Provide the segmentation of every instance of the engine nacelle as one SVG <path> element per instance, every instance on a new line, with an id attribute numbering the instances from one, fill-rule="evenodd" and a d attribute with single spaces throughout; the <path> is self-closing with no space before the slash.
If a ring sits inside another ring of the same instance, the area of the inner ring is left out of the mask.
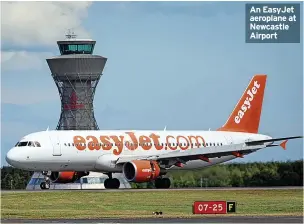
<path id="1" fill-rule="evenodd" d="M 66 171 L 64 172 L 51 172 L 50 179 L 53 183 L 72 183 L 84 176 L 90 175 L 89 174 L 89 172 L 82 172 L 70 171 Z"/>
<path id="2" fill-rule="evenodd" d="M 127 162 L 125 163 L 122 170 L 123 173 L 125 178 L 130 182 L 138 182 L 136 183 L 144 182 L 148 182 L 152 180 L 155 180 L 161 173 L 160 167 L 159 166 L 156 161 L 140 160 L 133 160 L 135 161 Z"/>

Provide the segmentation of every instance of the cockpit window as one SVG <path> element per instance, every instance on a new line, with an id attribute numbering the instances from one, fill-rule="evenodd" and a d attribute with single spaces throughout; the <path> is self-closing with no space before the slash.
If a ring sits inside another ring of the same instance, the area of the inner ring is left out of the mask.
<path id="1" fill-rule="evenodd" d="M 18 147 L 21 147 L 29 145 L 28 144 L 28 142 L 19 142 Z"/>
<path id="2" fill-rule="evenodd" d="M 26 146 L 33 147 L 41 147 L 40 143 L 36 141 L 35 142 L 31 141 L 27 142 L 29 141 L 24 142 L 26 141 L 22 142 L 18 142 L 15 146 L 16 147 L 22 147 Z"/>
<path id="3" fill-rule="evenodd" d="M 28 145 L 28 146 L 33 147 L 35 147 L 34 142 L 30 141 Z"/>

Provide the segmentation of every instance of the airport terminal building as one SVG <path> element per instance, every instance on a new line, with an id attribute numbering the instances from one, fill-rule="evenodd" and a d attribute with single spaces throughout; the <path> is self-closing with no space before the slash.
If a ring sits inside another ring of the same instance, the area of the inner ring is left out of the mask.
<path id="1" fill-rule="evenodd" d="M 92 172 L 87 176 L 83 177 L 73 183 L 62 184 L 58 183 L 52 183 L 51 182 L 50 189 L 104 189 L 104 182 L 108 177 L 107 175 L 100 173 Z M 31 179 L 27 185 L 26 190 L 40 190 L 40 184 L 44 181 L 44 177 L 41 173 L 35 172 L 37 173 L 34 173 Z M 113 178 L 115 178 L 119 179 L 120 183 L 120 188 L 131 188 L 130 183 L 120 174 L 113 174 Z"/>

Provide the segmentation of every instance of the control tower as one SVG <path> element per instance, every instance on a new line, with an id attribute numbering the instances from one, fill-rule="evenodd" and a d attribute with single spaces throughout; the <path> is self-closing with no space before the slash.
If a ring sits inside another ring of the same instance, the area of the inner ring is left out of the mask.
<path id="1" fill-rule="evenodd" d="M 107 58 L 97 55 L 93 55 L 93 51 L 95 46 L 96 41 L 89 39 L 76 39 L 76 35 L 72 34 L 66 34 L 66 40 L 57 41 L 60 52 L 61 55 L 46 60 L 51 71 L 51 74 L 57 86 L 60 95 L 61 103 L 61 114 L 56 130 L 95 130 L 99 129 L 94 115 L 93 105 L 93 101 L 96 87 L 102 75 L 103 70 L 107 61 Z"/>

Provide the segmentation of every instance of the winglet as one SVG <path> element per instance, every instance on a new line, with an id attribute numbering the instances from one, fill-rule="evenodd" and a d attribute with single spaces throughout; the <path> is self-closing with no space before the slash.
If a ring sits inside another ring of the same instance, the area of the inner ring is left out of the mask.
<path id="1" fill-rule="evenodd" d="M 286 144 L 288 140 L 286 140 L 281 143 L 280 144 L 281 147 L 285 150 L 286 150 Z"/>

